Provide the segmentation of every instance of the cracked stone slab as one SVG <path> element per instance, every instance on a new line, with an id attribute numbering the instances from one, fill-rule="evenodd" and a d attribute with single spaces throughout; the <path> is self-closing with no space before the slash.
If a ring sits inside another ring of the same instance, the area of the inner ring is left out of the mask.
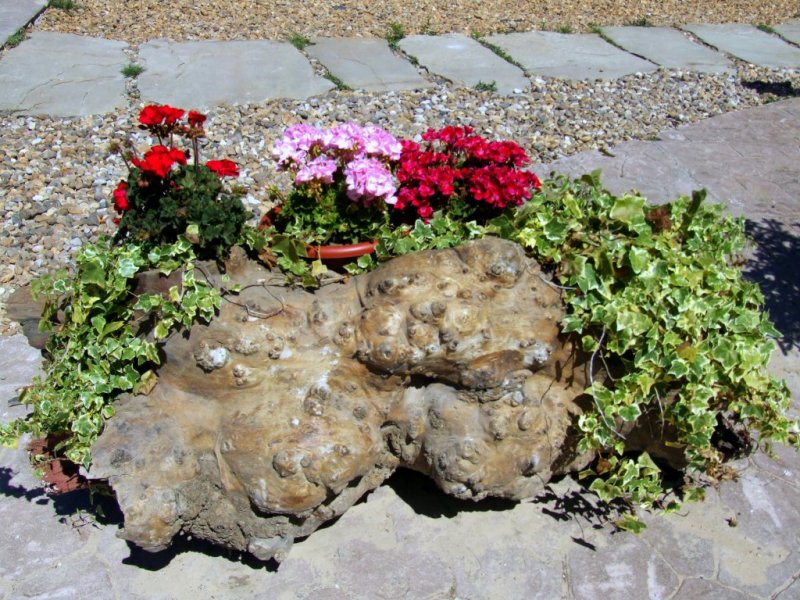
<path id="1" fill-rule="evenodd" d="M 479 83 L 491 84 L 493 81 L 499 94 L 509 94 L 529 90 L 530 84 L 522 70 L 506 61 L 476 41 L 462 34 L 452 33 L 438 36 L 415 35 L 404 38 L 398 43 L 401 49 L 430 71 L 448 79 L 458 85 L 474 88 Z"/>
<path id="2" fill-rule="evenodd" d="M 759 30 L 751 25 L 739 24 L 689 24 L 682 28 L 694 34 L 707 44 L 747 62 L 760 66 L 776 68 L 794 68 L 800 66 L 800 49 L 785 42 L 776 36 Z"/>
<path id="3" fill-rule="evenodd" d="M 139 51 L 140 61 L 145 70 L 138 78 L 138 86 L 143 100 L 194 108 L 206 109 L 214 106 L 261 102 L 280 98 L 303 99 L 328 92 L 334 87 L 332 83 L 315 75 L 308 60 L 289 43 L 270 41 L 201 41 L 180 43 L 159 39 L 141 45 Z"/>
<path id="4" fill-rule="evenodd" d="M 52 32 L 33 32 L 27 40 L 7 53 L 0 62 L 0 110 L 15 114 L 65 117 L 107 113 L 127 104 L 125 79 L 121 72 L 128 60 L 123 51 L 128 45 L 123 42 Z"/>
<path id="5" fill-rule="evenodd" d="M 632 53 L 643 57 L 665 68 L 674 69 L 691 70 L 706 73 L 720 73 L 730 71 L 733 65 L 724 55 L 698 43 L 693 42 L 685 35 L 676 29 L 663 27 L 641 27 L 626 26 L 622 27 L 603 27 L 602 31 L 617 45 Z"/>
<path id="6" fill-rule="evenodd" d="M 360 89 L 372 92 L 381 92 L 420 89 L 431 87 L 431 83 L 427 82 L 408 61 L 404 60 L 392 52 L 384 40 L 357 38 L 318 38 L 305 49 L 306 53 L 320 61 L 332 74 L 353 89 Z"/>
<path id="7" fill-rule="evenodd" d="M 792 43 L 800 45 L 800 20 L 795 20 L 774 27 L 775 31 L 782 37 L 792 42 Z"/>
<path id="8" fill-rule="evenodd" d="M 635 73 L 651 72 L 658 68 L 655 64 L 623 51 L 606 42 L 596 34 L 564 34 L 552 32 L 535 31 L 533 32 L 504 34 L 489 36 L 488 41 L 506 51 L 528 71 L 543 76 L 572 80 L 614 79 Z"/>
<path id="9" fill-rule="evenodd" d="M 0 0 L 0 46 L 12 35 L 17 31 L 24 27 L 43 11 L 49 0 Z"/>
<path id="10" fill-rule="evenodd" d="M 601 598 L 669 598 L 677 591 L 681 584 L 680 580 L 664 559 L 641 540 L 629 534 L 613 540 L 607 547 L 594 549 L 580 548 L 573 550 L 568 557 L 570 578 L 569 585 L 575 600 L 594 600 Z"/>

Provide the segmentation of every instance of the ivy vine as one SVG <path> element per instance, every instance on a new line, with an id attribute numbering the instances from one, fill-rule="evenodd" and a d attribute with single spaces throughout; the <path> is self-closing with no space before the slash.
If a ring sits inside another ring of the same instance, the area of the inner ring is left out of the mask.
<path id="1" fill-rule="evenodd" d="M 155 384 L 156 376 L 153 369 L 160 363 L 157 344 L 178 326 L 189 327 L 195 319 L 209 320 L 220 305 L 220 293 L 206 282 L 195 278 L 192 266 L 195 257 L 193 245 L 182 237 L 176 242 L 155 247 L 148 252 L 135 243 L 113 245 L 106 239 L 85 247 L 77 254 L 74 275 L 64 271 L 38 279 L 32 286 L 33 297 L 43 296 L 46 302 L 39 329 L 52 332 L 46 344 L 45 376 L 36 378 L 20 397 L 22 401 L 32 406 L 33 414 L 0 427 L 0 441 L 11 445 L 25 432 L 36 437 L 52 436 L 62 439 L 56 450 L 70 460 L 87 468 L 91 461 L 91 447 L 102 430 L 104 421 L 114 415 L 113 402 L 120 393 L 143 391 Z M 153 269 L 166 276 L 180 270 L 181 277 L 165 296 L 135 292 L 136 274 Z"/>

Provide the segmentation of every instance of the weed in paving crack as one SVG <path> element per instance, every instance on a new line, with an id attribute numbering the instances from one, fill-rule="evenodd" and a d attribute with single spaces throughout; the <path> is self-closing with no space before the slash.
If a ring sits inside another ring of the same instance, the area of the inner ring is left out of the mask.
<path id="1" fill-rule="evenodd" d="M 48 8 L 53 8 L 63 10 L 73 10 L 78 8 L 78 4 L 71 0 L 49 0 L 48 4 Z"/>
<path id="2" fill-rule="evenodd" d="M 497 92 L 497 86 L 495 81 L 489 82 L 479 81 L 474 87 L 475 91 L 480 91 Z"/>
<path id="3" fill-rule="evenodd" d="M 21 28 L 7 38 L 4 45 L 9 48 L 17 47 L 25 38 L 25 29 Z"/>
<path id="4" fill-rule="evenodd" d="M 121 71 L 124 77 L 129 78 L 134 78 L 141 74 L 145 69 L 140 64 L 130 63 L 124 67 Z"/>
<path id="5" fill-rule="evenodd" d="M 336 76 L 329 72 L 326 72 L 324 77 L 330 81 L 335 85 L 337 90 L 343 91 L 347 91 L 352 89 L 346 83 Z"/>
<path id="6" fill-rule="evenodd" d="M 289 39 L 289 42 L 296 48 L 301 51 L 305 49 L 308 46 L 313 44 L 310 39 L 298 33 L 293 33 Z"/>
<path id="7" fill-rule="evenodd" d="M 646 27 L 653 27 L 653 23 L 646 17 L 640 17 L 640 18 L 633 20 L 625 22 L 625 26 Z"/>
<path id="8" fill-rule="evenodd" d="M 404 38 L 406 34 L 402 25 L 397 22 L 392 22 L 389 27 L 389 31 L 387 34 L 386 39 L 388 43 L 390 48 L 394 50 L 397 49 L 398 42 Z"/>
<path id="9" fill-rule="evenodd" d="M 482 45 L 507 62 L 515 66 L 524 71 L 525 71 L 525 68 L 502 48 L 484 39 L 478 31 L 473 31 L 471 36 Z"/>

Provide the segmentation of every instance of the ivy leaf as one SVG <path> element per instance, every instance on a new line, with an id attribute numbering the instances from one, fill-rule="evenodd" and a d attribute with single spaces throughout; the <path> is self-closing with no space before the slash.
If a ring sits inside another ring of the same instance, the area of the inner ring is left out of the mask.
<path id="1" fill-rule="evenodd" d="M 104 286 L 106 282 L 105 267 L 103 263 L 97 256 L 86 261 L 81 264 L 80 275 L 82 281 L 88 283 L 100 286 Z M 64 282 L 64 291 L 66 291 L 66 285 Z"/>
<path id="2" fill-rule="evenodd" d="M 169 325 L 163 321 L 159 321 L 156 325 L 154 329 L 153 334 L 156 340 L 162 340 L 168 336 L 169 332 Z"/>
<path id="3" fill-rule="evenodd" d="M 636 515 L 627 514 L 613 523 L 621 530 L 629 531 L 636 534 L 642 533 L 647 527 Z"/>
<path id="4" fill-rule="evenodd" d="M 618 411 L 619 416 L 626 422 L 633 422 L 641 415 L 641 411 L 638 405 L 634 404 L 633 405 L 625 406 L 621 407 Z"/>
<path id="5" fill-rule="evenodd" d="M 327 273 L 328 269 L 324 264 L 319 258 L 311 262 L 311 275 L 315 278 L 321 277 Z"/>
<path id="6" fill-rule="evenodd" d="M 116 271 L 119 276 L 129 280 L 131 278 L 138 272 L 139 268 L 138 267 L 131 258 L 124 258 L 119 261 Z"/>
<path id="7" fill-rule="evenodd" d="M 629 262 L 634 273 L 638 274 L 645 270 L 649 261 L 649 253 L 646 249 L 635 246 L 629 249 L 628 256 Z"/>
<path id="8" fill-rule="evenodd" d="M 612 219 L 629 224 L 640 223 L 644 221 L 645 216 L 644 209 L 646 202 L 642 196 L 625 195 L 616 199 L 609 215 Z"/>

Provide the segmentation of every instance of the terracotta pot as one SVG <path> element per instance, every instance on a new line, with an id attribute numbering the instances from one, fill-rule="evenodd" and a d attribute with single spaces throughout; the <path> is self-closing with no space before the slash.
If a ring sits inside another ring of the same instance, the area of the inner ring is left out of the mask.
<path id="1" fill-rule="evenodd" d="M 378 243 L 377 241 L 372 241 L 353 244 L 339 245 L 323 245 L 319 246 L 309 245 L 306 249 L 308 257 L 312 259 L 320 258 L 326 266 L 335 270 L 340 269 L 346 265 L 355 261 L 361 256 L 373 253 Z"/>
<path id="2" fill-rule="evenodd" d="M 259 222 L 258 229 L 261 230 L 266 229 L 273 225 L 273 220 L 280 214 L 281 210 L 281 205 L 274 207 L 262 216 Z"/>
<path id="3" fill-rule="evenodd" d="M 45 438 L 33 439 L 28 445 L 27 449 L 30 454 L 41 457 L 42 461 L 39 465 L 43 472 L 43 481 L 48 485 L 51 496 L 88 488 L 91 484 L 84 476 L 80 474 L 78 465 L 59 455 L 55 448 L 57 444 L 64 440 L 64 436 L 49 436 Z"/>

